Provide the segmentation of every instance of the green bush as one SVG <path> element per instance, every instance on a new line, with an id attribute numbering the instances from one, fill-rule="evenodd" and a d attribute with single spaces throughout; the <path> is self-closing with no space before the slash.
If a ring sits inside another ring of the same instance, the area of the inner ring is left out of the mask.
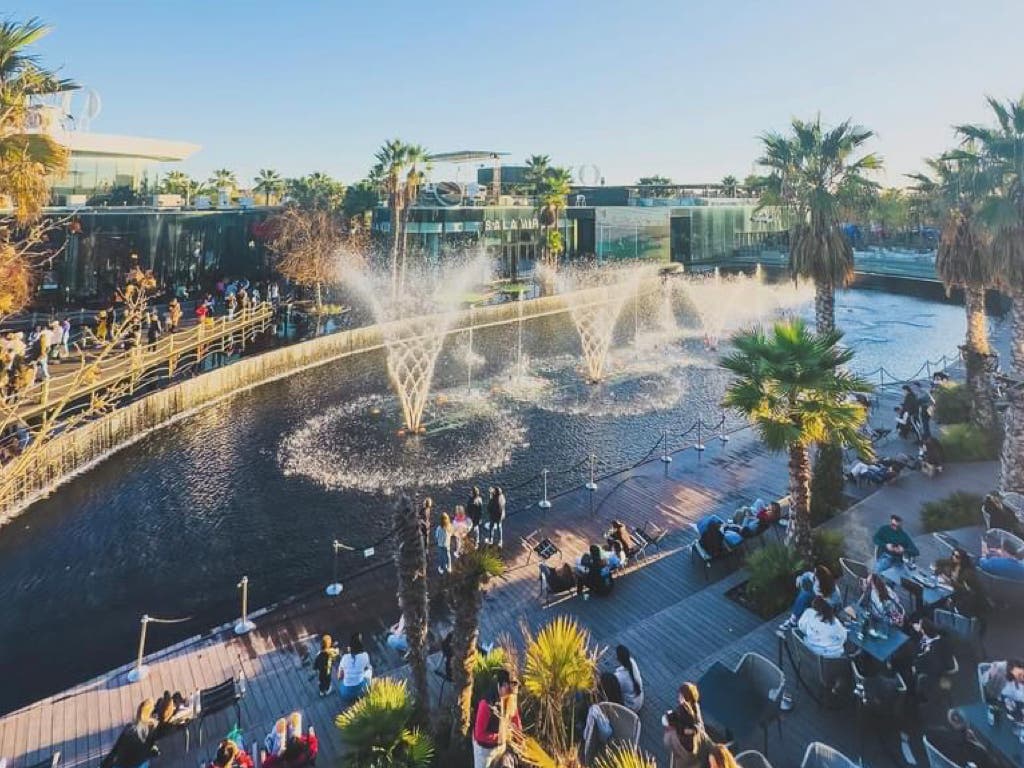
<path id="1" fill-rule="evenodd" d="M 943 499 L 924 503 L 921 508 L 921 518 L 925 531 L 930 532 L 954 529 L 982 524 L 981 507 L 984 498 L 979 495 L 965 492 L 957 491 Z"/>
<path id="2" fill-rule="evenodd" d="M 813 468 L 811 487 L 811 516 L 812 524 L 816 525 L 830 518 L 843 507 L 843 451 L 841 446 L 832 444 L 822 444 L 818 449 Z"/>
<path id="3" fill-rule="evenodd" d="M 971 424 L 964 423 L 951 425 L 943 429 L 939 438 L 944 449 L 946 460 L 951 462 L 964 461 L 978 461 L 995 459 L 998 455 L 998 436 L 980 429 Z"/>
<path id="4" fill-rule="evenodd" d="M 971 401 L 970 392 L 964 384 L 952 383 L 937 388 L 934 393 L 935 402 L 934 411 L 935 420 L 943 424 L 948 425 L 964 423 L 970 421 L 971 407 Z"/>
<path id="5" fill-rule="evenodd" d="M 774 616 L 786 609 L 792 602 L 795 590 L 794 577 L 807 566 L 787 544 L 774 542 L 766 545 L 748 555 L 746 565 L 750 576 L 746 586 L 746 595 L 758 613 L 767 617 Z"/>
<path id="6" fill-rule="evenodd" d="M 825 564 L 833 574 L 838 577 L 841 572 L 839 559 L 845 555 L 845 540 L 842 532 L 837 530 L 821 529 L 814 531 L 812 535 L 812 548 L 816 564 Z"/>

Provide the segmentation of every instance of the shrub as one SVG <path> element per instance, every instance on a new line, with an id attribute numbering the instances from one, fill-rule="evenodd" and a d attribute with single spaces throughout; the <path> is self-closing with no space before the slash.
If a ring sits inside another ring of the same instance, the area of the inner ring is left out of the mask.
<path id="1" fill-rule="evenodd" d="M 948 425 L 964 423 L 970 421 L 971 407 L 971 398 L 969 389 L 961 384 L 955 383 L 938 387 L 934 392 L 935 403 L 934 410 L 935 419 L 940 423 Z"/>
<path id="2" fill-rule="evenodd" d="M 979 495 L 965 492 L 957 491 L 943 499 L 924 503 L 921 508 L 921 518 L 925 531 L 930 532 L 960 528 L 982 524 L 981 507 L 984 499 Z"/>
<path id="3" fill-rule="evenodd" d="M 998 435 L 985 431 L 971 424 L 964 423 L 951 425 L 943 429 L 939 438 L 945 452 L 946 460 L 951 462 L 964 461 L 978 461 L 995 459 L 998 455 Z"/>
<path id="4" fill-rule="evenodd" d="M 843 451 L 841 446 L 833 444 L 822 444 L 818 449 L 814 464 L 811 486 L 811 516 L 812 524 L 818 524 L 830 518 L 843 507 Z"/>
<path id="5" fill-rule="evenodd" d="M 750 576 L 746 586 L 746 595 L 758 613 L 764 616 L 774 616 L 786 609 L 792 602 L 795 590 L 794 576 L 806 567 L 794 550 L 783 543 L 770 543 L 747 556 L 746 565 Z"/>
<path id="6" fill-rule="evenodd" d="M 820 529 L 814 531 L 812 535 L 812 549 L 814 556 L 815 564 L 825 564 L 833 574 L 838 577 L 841 572 L 839 559 L 845 555 L 845 541 L 843 533 L 837 530 Z"/>

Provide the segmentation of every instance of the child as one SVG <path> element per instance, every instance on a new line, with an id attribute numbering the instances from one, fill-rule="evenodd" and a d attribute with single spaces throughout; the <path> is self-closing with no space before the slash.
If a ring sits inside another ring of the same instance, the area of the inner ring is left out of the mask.
<path id="1" fill-rule="evenodd" d="M 314 661 L 314 668 L 317 672 L 319 683 L 319 694 L 322 698 L 331 692 L 331 673 L 335 662 L 340 655 L 340 651 L 335 643 L 333 643 L 330 635 L 326 634 L 322 636 L 321 649 Z"/>

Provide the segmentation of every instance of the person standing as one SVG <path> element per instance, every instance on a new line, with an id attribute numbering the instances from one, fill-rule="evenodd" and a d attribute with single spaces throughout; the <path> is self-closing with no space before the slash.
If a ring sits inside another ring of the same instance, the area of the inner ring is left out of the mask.
<path id="1" fill-rule="evenodd" d="M 147 340 L 148 346 L 151 351 L 155 349 L 156 344 L 163 329 L 155 308 L 150 313 L 148 318 L 147 335 Z"/>
<path id="2" fill-rule="evenodd" d="M 511 679 L 509 672 L 505 669 L 499 669 L 495 675 L 497 690 L 479 701 L 474 721 L 473 736 L 474 768 L 495 768 L 508 748 L 510 730 L 521 731 L 522 727 L 517 701 L 519 682 Z"/>
<path id="3" fill-rule="evenodd" d="M 341 658 L 337 675 L 341 682 L 340 691 L 342 700 L 346 702 L 353 702 L 361 697 L 367 689 L 372 678 L 372 667 L 370 663 L 369 656 L 364 647 L 361 633 L 357 632 L 352 635 L 347 651 Z"/>
<path id="4" fill-rule="evenodd" d="M 433 504 L 431 497 L 425 497 L 417 513 L 419 529 L 424 548 L 427 551 L 430 532 L 431 517 Z"/>
<path id="5" fill-rule="evenodd" d="M 97 322 L 95 334 L 98 340 L 102 343 L 108 342 L 109 334 L 109 325 L 106 310 L 100 310 L 97 316 Z"/>
<path id="6" fill-rule="evenodd" d="M 442 513 L 439 518 L 439 522 L 435 530 L 435 541 L 438 551 L 438 573 L 443 575 L 451 572 L 452 558 L 452 554 L 451 550 L 453 533 L 454 533 L 453 526 L 447 513 Z"/>
<path id="7" fill-rule="evenodd" d="M 52 339 L 50 330 L 45 327 L 37 327 L 37 333 L 35 341 L 36 361 L 42 379 L 49 379 L 48 360 Z"/>
<path id="8" fill-rule="evenodd" d="M 168 309 L 169 322 L 168 323 L 168 331 L 172 333 L 176 331 L 181 321 L 182 315 L 182 308 L 177 298 L 172 298 L 169 304 Z"/>
<path id="9" fill-rule="evenodd" d="M 480 542 L 480 531 L 483 520 L 484 504 L 479 488 L 477 486 L 473 486 L 467 506 L 467 511 L 468 517 L 472 524 L 475 543 L 479 548 Z"/>
<path id="10" fill-rule="evenodd" d="M 340 651 L 329 634 L 324 634 L 321 639 L 321 648 L 314 661 L 314 668 L 317 673 L 319 682 L 319 693 L 321 697 L 328 695 L 331 689 L 331 675 L 335 661 L 340 657 Z"/>
<path id="11" fill-rule="evenodd" d="M 501 548 L 503 545 L 503 522 L 505 518 L 505 514 L 506 502 L 505 497 L 500 487 L 493 487 L 488 504 L 488 515 L 489 529 L 487 542 Z"/>

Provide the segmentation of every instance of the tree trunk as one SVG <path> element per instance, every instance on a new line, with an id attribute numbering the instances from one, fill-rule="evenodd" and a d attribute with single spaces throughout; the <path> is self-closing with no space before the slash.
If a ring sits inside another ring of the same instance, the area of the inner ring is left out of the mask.
<path id="1" fill-rule="evenodd" d="M 1014 377 L 1018 380 L 1024 380 L 1024 288 L 1010 292 L 1010 297 L 1012 301 L 1012 326 L 1010 350 L 1010 359 Z"/>
<path id="2" fill-rule="evenodd" d="M 322 311 L 322 287 L 320 282 L 315 283 L 315 301 L 318 312 Z"/>
<path id="3" fill-rule="evenodd" d="M 452 653 L 451 670 L 455 701 L 453 707 L 452 743 L 460 743 L 469 736 L 472 722 L 473 669 L 476 661 L 479 632 L 479 617 L 482 601 L 482 595 L 479 579 L 474 575 L 466 574 L 452 585 L 452 592 L 454 620 L 452 634 Z"/>
<path id="4" fill-rule="evenodd" d="M 409 498 L 403 495 L 395 509 L 394 525 L 397 536 L 395 555 L 398 577 L 398 592 L 401 601 L 409 650 L 408 656 L 411 668 L 413 689 L 421 719 L 426 723 L 429 718 L 429 695 L 427 681 L 427 635 L 429 627 L 426 553 L 415 508 Z"/>
<path id="5" fill-rule="evenodd" d="M 1012 291 L 1011 297 L 1013 301 L 1011 343 L 1012 381 L 1005 384 L 1009 405 L 1005 414 L 1000 473 L 1000 491 L 1005 492 L 1013 492 L 1024 493 L 1024 382 L 1024 301 L 1024 290 Z"/>
<path id="6" fill-rule="evenodd" d="M 964 290 L 967 325 L 966 334 L 966 347 L 979 354 L 985 355 L 990 353 L 985 306 L 985 290 L 983 286 L 966 286 Z"/>
<path id="7" fill-rule="evenodd" d="M 398 292 L 398 263 L 400 228 L 400 206 L 397 193 L 393 193 L 389 202 L 390 211 L 391 247 L 392 298 L 397 298 Z"/>
<path id="8" fill-rule="evenodd" d="M 831 283 L 816 282 L 815 289 L 815 310 L 816 330 L 818 334 L 828 333 L 835 329 L 835 288 Z"/>
<path id="9" fill-rule="evenodd" d="M 811 465 L 808 447 L 802 444 L 792 444 L 789 448 L 789 460 L 791 511 L 789 537 L 795 549 L 809 567 L 813 566 L 810 502 Z"/>

